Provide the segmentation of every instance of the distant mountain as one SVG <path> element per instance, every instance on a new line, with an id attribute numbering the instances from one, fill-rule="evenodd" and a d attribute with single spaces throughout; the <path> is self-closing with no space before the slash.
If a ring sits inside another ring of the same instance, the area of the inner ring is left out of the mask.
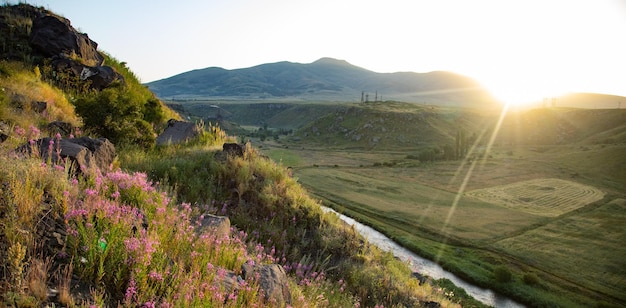
<path id="1" fill-rule="evenodd" d="M 264 64 L 248 68 L 228 70 L 216 67 L 194 70 L 146 84 L 151 90 L 163 99 L 213 99 L 228 98 L 251 99 L 286 99 L 334 101 L 359 101 L 367 94 L 367 100 L 400 100 L 410 102 L 457 106 L 482 106 L 495 103 L 488 91 L 471 78 L 449 72 L 439 71 L 424 73 L 405 72 L 389 73 L 377 73 L 351 64 L 345 61 L 329 58 L 323 58 L 308 64 L 286 62 Z"/>

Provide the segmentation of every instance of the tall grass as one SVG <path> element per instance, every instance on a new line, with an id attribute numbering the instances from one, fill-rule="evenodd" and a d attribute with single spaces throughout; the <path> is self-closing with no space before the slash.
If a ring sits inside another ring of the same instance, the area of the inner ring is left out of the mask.
<path id="1" fill-rule="evenodd" d="M 221 307 L 277 306 L 263 297 L 255 277 L 240 278 L 243 264 L 276 263 L 275 253 L 242 230 L 232 229 L 229 236 L 219 236 L 210 229 L 199 229 L 200 222 L 206 214 L 216 213 L 220 210 L 210 204 L 192 206 L 188 203 L 178 203 L 161 191 L 141 172 L 125 172 L 119 169 L 79 178 L 68 178 L 64 166 L 46 164 L 34 159 L 20 160 L 5 154 L 0 156 L 1 164 L 12 167 L 0 170 L 1 196 L 0 201 L 0 243 L 8 249 L 0 252 L 7 275 L 2 280 L 0 298 L 4 304 L 13 303 L 30 306 L 43 305 L 48 300 L 41 290 L 47 290 L 49 281 L 57 281 L 60 292 L 59 301 L 68 306 L 93 304 L 107 306 Z M 305 307 L 317 302 L 321 306 L 351 306 L 355 299 L 348 293 L 342 292 L 342 285 L 328 280 L 321 274 L 308 274 L 310 279 L 305 285 L 298 278 L 291 278 L 289 284 L 294 296 L 293 307 Z M 47 216 L 61 217 L 65 222 L 66 244 L 58 254 L 52 256 L 38 230 Z M 89 302 L 78 303 L 67 291 L 72 288 L 69 279 L 73 276 L 96 287 Z M 236 289 L 224 281 L 236 280 Z M 55 272 L 50 265 L 52 258 L 57 263 Z"/>
<path id="2" fill-rule="evenodd" d="M 181 202 L 188 202 L 198 209 L 209 203 L 219 215 L 227 215 L 235 226 L 248 234 L 248 239 L 257 244 L 253 247 L 256 254 L 265 255 L 272 262 L 281 264 L 300 286 L 309 287 L 316 284 L 341 286 L 330 293 L 345 292 L 354 296 L 359 305 L 370 306 L 382 305 L 411 307 L 430 300 L 452 305 L 449 299 L 433 290 L 430 286 L 420 286 L 412 277 L 407 265 L 369 245 L 351 228 L 342 223 L 336 216 L 323 214 L 318 202 L 310 197 L 305 189 L 292 178 L 283 166 L 259 155 L 256 150 L 248 145 L 243 157 L 227 156 L 213 147 L 190 149 L 167 148 L 150 153 L 129 152 L 121 154 L 124 167 L 133 170 L 143 169 L 147 171 L 153 179 L 167 185 Z M 319 286 L 313 287 L 323 291 L 324 299 L 329 299 L 328 288 Z M 332 306 L 337 304 L 336 298 L 326 303 Z M 197 193 L 200 188 L 203 194 Z"/>
<path id="3" fill-rule="evenodd" d="M 53 121 L 60 121 L 69 123 L 75 127 L 81 126 L 81 121 L 74 111 L 74 107 L 68 100 L 63 92 L 40 79 L 36 72 L 35 68 L 29 68 L 20 63 L 14 62 L 0 61 L 0 71 L 2 71 L 4 76 L 0 76 L 0 90 L 1 88 L 0 98 L 2 101 L 0 105 L 0 113 L 4 122 L 12 126 L 27 128 L 32 125 L 37 127 L 41 127 Z M 31 102 L 46 102 L 46 109 L 40 113 L 32 109 Z"/>

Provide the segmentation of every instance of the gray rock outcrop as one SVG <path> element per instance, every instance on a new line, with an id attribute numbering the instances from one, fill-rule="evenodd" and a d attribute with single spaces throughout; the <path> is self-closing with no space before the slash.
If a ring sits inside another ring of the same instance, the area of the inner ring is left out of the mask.
<path id="1" fill-rule="evenodd" d="M 84 81 L 90 81 L 90 89 L 101 90 L 109 86 L 118 81 L 123 83 L 124 79 L 122 75 L 115 71 L 112 67 L 103 65 L 105 57 L 97 51 L 97 43 L 90 39 L 87 34 L 81 33 L 75 30 L 68 19 L 50 14 L 46 14 L 34 19 L 29 39 L 29 43 L 33 49 L 45 57 L 52 59 L 51 63 L 54 71 L 61 72 L 68 72 Z"/>
<path id="2" fill-rule="evenodd" d="M 216 235 L 217 238 L 222 238 L 230 236 L 230 228 L 231 226 L 229 218 L 224 216 L 218 216 L 209 214 L 205 214 L 200 222 L 199 220 L 200 225 L 196 229 L 199 234 L 208 231 L 206 230 L 211 230 L 212 233 Z"/>
<path id="3" fill-rule="evenodd" d="M 32 144 L 27 144 L 19 147 L 16 151 L 20 153 L 35 155 L 42 158 L 43 161 L 49 161 L 57 165 L 63 159 L 68 164 L 70 172 L 74 174 L 84 173 L 97 168 L 104 172 L 108 170 L 115 157 L 115 149 L 113 144 L 104 138 L 95 139 L 88 137 L 80 137 L 82 138 L 62 139 L 59 141 L 53 138 L 45 138 L 37 140 Z"/>
<path id="4" fill-rule="evenodd" d="M 291 304 L 291 294 L 288 285 L 287 276 L 285 270 L 281 265 L 277 264 L 256 265 L 244 264 L 242 267 L 242 274 L 244 279 L 254 279 L 258 276 L 259 286 L 264 293 L 266 301 L 274 301 L 280 308 L 286 304 Z"/>
<path id="5" fill-rule="evenodd" d="M 156 145 L 161 146 L 171 144 L 176 144 L 186 142 L 198 136 L 200 132 L 199 127 L 195 124 L 190 122 L 180 121 L 170 119 L 168 122 L 168 126 L 156 139 Z"/>
<path id="6" fill-rule="evenodd" d="M 61 54 L 69 56 L 75 56 L 82 59 L 83 63 L 93 66 L 99 66 L 103 64 L 104 58 L 97 50 L 97 43 L 93 41 L 85 33 L 80 33 L 73 28 L 69 20 L 55 15 L 45 15 L 38 18 L 34 19 L 30 36 L 30 45 L 44 56 L 49 57 L 57 56 Z"/>
<path id="7" fill-rule="evenodd" d="M 89 66 L 68 58 L 62 57 L 55 57 L 51 63 L 55 71 L 61 71 L 70 73 L 75 76 L 79 77 L 83 81 L 90 81 L 89 88 L 97 90 L 102 90 L 116 82 L 124 83 L 124 77 L 111 67 L 107 66 Z"/>

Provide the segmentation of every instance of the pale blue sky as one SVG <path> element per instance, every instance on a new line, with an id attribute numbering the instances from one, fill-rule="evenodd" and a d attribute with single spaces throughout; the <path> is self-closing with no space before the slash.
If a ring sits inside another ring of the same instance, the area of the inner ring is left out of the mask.
<path id="1" fill-rule="evenodd" d="M 502 98 L 512 101 L 534 99 L 570 91 L 626 95 L 626 0 L 388 0 L 380 1 L 358 0 L 318 0 L 312 1 L 290 0 L 190 0 L 168 1 L 113 0 L 101 1 L 79 0 L 27 0 L 32 4 L 45 7 L 71 20 L 73 26 L 88 34 L 102 49 L 127 64 L 144 82 L 166 78 L 189 70 L 215 66 L 232 69 L 279 61 L 310 63 L 322 57 L 333 57 L 376 72 L 447 70 L 473 77 Z"/>

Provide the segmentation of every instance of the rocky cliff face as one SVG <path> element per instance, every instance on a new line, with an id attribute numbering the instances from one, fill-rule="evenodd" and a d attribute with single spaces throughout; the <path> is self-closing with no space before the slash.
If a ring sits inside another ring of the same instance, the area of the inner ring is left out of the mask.
<path id="1" fill-rule="evenodd" d="M 104 63 L 104 58 L 97 50 L 97 43 L 90 39 L 87 34 L 77 32 L 71 25 L 69 20 L 55 15 L 47 14 L 34 19 L 29 42 L 33 49 L 48 57 L 60 56 L 63 57 L 79 57 L 85 65 L 99 66 Z"/>
<path id="2" fill-rule="evenodd" d="M 54 14 L 42 8 L 38 8 L 24 4 L 17 5 L 0 7 L 0 32 L 2 36 L 0 40 L 0 58 L 8 60 L 18 60 L 29 59 L 35 64 L 50 63 L 56 77 L 67 73 L 72 78 L 87 83 L 91 89 L 101 90 L 116 82 L 124 82 L 124 77 L 111 67 L 104 65 L 105 57 L 97 50 L 98 44 L 89 38 L 87 34 L 79 32 L 72 27 L 70 20 Z"/>

